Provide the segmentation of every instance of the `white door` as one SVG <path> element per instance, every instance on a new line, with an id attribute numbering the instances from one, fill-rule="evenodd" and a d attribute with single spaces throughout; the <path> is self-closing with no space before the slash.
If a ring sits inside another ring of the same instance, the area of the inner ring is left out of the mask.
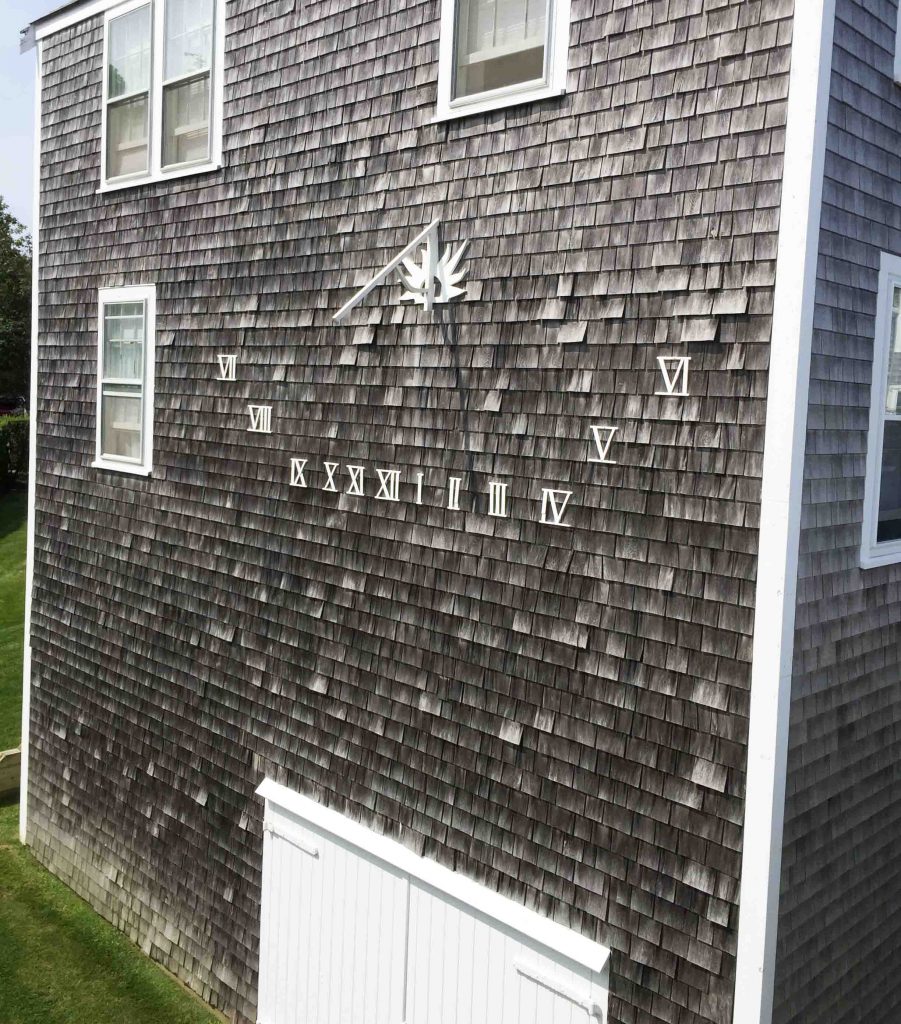
<path id="1" fill-rule="evenodd" d="M 603 976 L 554 955 L 529 939 L 430 887 L 411 882 L 408 983 L 405 1024 L 603 1024 L 607 985 Z"/>
<path id="2" fill-rule="evenodd" d="M 259 1009 L 259 1024 L 606 1024 L 608 951 L 371 831 L 267 780 L 260 790 L 267 798 L 264 846 Z"/>
<path id="3" fill-rule="evenodd" d="M 265 831 L 264 848 L 259 1021 L 271 1024 L 403 1024 L 404 963 L 406 950 L 407 876 L 313 830 L 301 830 L 286 816 Z"/>

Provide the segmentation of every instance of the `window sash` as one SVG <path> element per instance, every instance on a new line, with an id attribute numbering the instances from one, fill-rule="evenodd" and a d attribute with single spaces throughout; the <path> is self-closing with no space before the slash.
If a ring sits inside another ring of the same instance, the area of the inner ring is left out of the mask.
<path id="1" fill-rule="evenodd" d="M 145 413 L 143 388 L 130 391 L 120 391 L 103 384 L 100 401 L 99 452 L 101 459 L 110 462 L 120 462 L 133 465 L 142 465 L 144 461 L 144 451 Z M 137 404 L 137 419 L 133 422 L 109 422 L 108 416 L 113 416 L 112 412 L 107 412 L 106 406 L 109 399 L 124 401 Z M 137 434 L 137 455 L 131 456 L 118 451 L 114 451 L 105 442 L 107 435 L 114 432 L 120 434 Z"/>
<path id="2" fill-rule="evenodd" d="M 126 10 L 116 11 L 111 15 L 107 25 L 107 41 L 105 59 L 105 67 L 107 96 L 110 102 L 149 92 L 152 77 L 153 43 L 152 6 L 148 0 Z M 135 21 L 136 15 L 147 11 L 146 24 L 147 37 L 140 49 L 124 54 L 113 54 L 113 41 L 115 35 L 122 30 L 127 23 Z M 127 62 L 136 59 L 140 60 L 141 72 L 137 77 L 144 79 L 133 88 L 114 91 L 110 86 L 114 74 L 118 74 L 125 84 L 133 79 L 123 77 L 119 71 L 123 60 Z M 114 59 L 119 61 L 114 65 Z"/>
<path id="3" fill-rule="evenodd" d="M 458 37 L 462 37 L 465 25 L 461 26 L 460 19 L 467 16 L 468 9 L 462 0 L 441 0 L 441 18 L 439 52 L 438 98 L 435 122 L 561 95 L 566 92 L 570 33 L 570 0 L 545 0 L 544 48 L 541 74 L 522 81 L 461 94 L 458 79 Z M 529 52 L 514 46 L 510 54 Z"/>
<path id="4" fill-rule="evenodd" d="M 517 0 L 525 5 L 527 18 L 523 21 L 523 32 L 527 33 L 529 23 L 528 14 L 530 3 L 537 7 L 543 4 L 543 31 L 540 35 L 526 36 L 519 40 L 511 39 L 504 41 L 503 28 L 498 22 L 502 0 L 493 0 L 493 23 L 490 28 L 491 41 L 483 41 L 483 46 L 463 52 L 468 39 L 471 43 L 470 22 L 474 12 L 473 8 L 480 0 L 455 0 L 455 14 L 451 95 L 453 103 L 510 90 L 524 90 L 547 84 L 552 55 L 552 39 L 555 0 L 527 0 Z M 536 49 L 540 45 L 542 49 L 542 74 L 497 87 L 478 90 L 461 91 L 460 80 L 462 70 L 505 57 L 510 57 Z M 502 41 L 497 41 L 500 33 Z"/>
<path id="5" fill-rule="evenodd" d="M 206 58 L 204 63 L 186 69 L 174 74 L 169 73 L 170 44 L 175 40 L 182 39 L 191 34 L 191 29 L 170 37 L 168 30 L 173 19 L 172 9 L 179 0 L 157 0 L 164 4 L 163 21 L 162 79 L 164 85 L 211 71 L 215 60 L 216 36 L 216 0 L 210 0 L 209 41 L 209 51 L 202 56 Z M 189 9 L 196 10 L 203 0 L 190 0 Z M 202 24 L 194 27 L 194 31 L 203 31 L 206 27 Z"/>
<path id="6" fill-rule="evenodd" d="M 162 102 L 163 110 L 162 119 L 161 158 L 163 170 L 187 167 L 197 163 L 207 162 L 210 155 L 212 108 L 213 93 L 211 71 L 205 71 L 164 83 Z M 170 92 L 182 86 L 207 81 L 206 121 L 178 126 L 173 133 L 173 140 L 195 131 L 206 130 L 206 153 L 201 157 L 181 161 L 177 160 L 166 162 L 166 151 L 169 140 L 166 113 L 166 100 Z"/>
<path id="7" fill-rule="evenodd" d="M 107 185 L 113 188 L 190 172 L 194 168 L 201 170 L 213 169 L 221 164 L 221 123 L 222 115 L 221 68 L 224 43 L 224 0 L 212 0 L 211 9 L 209 58 L 205 67 L 197 67 L 169 77 L 165 74 L 166 46 L 166 19 L 170 0 L 128 0 L 107 13 L 105 24 L 101 188 Z M 109 87 L 110 67 L 111 26 L 118 19 L 149 6 L 151 13 L 150 74 L 149 88 L 111 96 Z M 206 130 L 206 144 L 203 152 L 187 160 L 165 163 L 165 132 L 164 101 L 167 89 L 205 76 L 208 80 L 205 127 L 199 123 L 191 126 L 195 131 Z M 110 131 L 111 113 L 117 105 L 147 97 L 146 135 L 146 159 L 144 168 L 115 174 L 110 149 Z"/>

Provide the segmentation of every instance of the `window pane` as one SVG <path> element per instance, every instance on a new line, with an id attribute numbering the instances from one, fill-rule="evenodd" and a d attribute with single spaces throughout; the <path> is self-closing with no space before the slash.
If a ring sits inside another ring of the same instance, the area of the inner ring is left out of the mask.
<path id="1" fill-rule="evenodd" d="M 109 39 L 108 98 L 113 99 L 119 96 L 148 90 L 150 82 L 151 28 L 151 9 L 149 5 L 111 20 L 109 26 Z"/>
<path id="2" fill-rule="evenodd" d="M 207 70 L 212 66 L 214 0 L 167 0 L 165 15 L 165 76 L 167 80 Z"/>
<path id="3" fill-rule="evenodd" d="M 143 381 L 144 371 L 144 303 L 108 303 L 104 308 L 104 326 L 103 378 Z"/>
<path id="4" fill-rule="evenodd" d="M 105 389 L 102 398 L 101 415 L 102 419 L 101 440 L 101 449 L 104 456 L 124 459 L 140 462 L 142 457 L 142 418 L 143 400 L 139 389 L 135 389 L 130 393 L 119 387 L 112 389 Z"/>
<path id="5" fill-rule="evenodd" d="M 901 315 L 901 288 L 895 287 L 893 291 L 893 303 L 891 323 L 891 333 L 889 349 L 887 382 L 886 401 L 885 411 L 889 414 L 901 414 Z"/>
<path id="6" fill-rule="evenodd" d="M 457 13 L 454 97 L 461 97 L 543 78 L 548 16 L 549 0 L 458 0 Z"/>
<path id="7" fill-rule="evenodd" d="M 877 541 L 895 540 L 901 538 L 901 421 L 887 421 L 884 426 L 884 434 L 879 501 L 879 519 L 877 531 Z"/>
<path id="8" fill-rule="evenodd" d="M 207 75 L 165 88 L 163 108 L 163 167 L 209 159 L 209 133 L 210 77 Z"/>
<path id="9" fill-rule="evenodd" d="M 148 102 L 145 96 L 111 105 L 108 110 L 107 127 L 107 178 L 113 178 L 148 171 Z"/>

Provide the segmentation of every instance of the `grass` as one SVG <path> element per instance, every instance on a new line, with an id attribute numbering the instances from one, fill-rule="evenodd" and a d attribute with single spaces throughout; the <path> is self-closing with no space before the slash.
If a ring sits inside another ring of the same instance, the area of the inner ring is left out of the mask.
<path id="1" fill-rule="evenodd" d="M 143 954 L 61 882 L 47 872 L 16 839 L 18 804 L 0 804 L 0 1024 L 212 1024 L 223 1020 Z"/>
<path id="2" fill-rule="evenodd" d="M 18 841 L 18 802 L 0 803 L 0 1024 L 214 1024 L 223 1020 L 99 916 L 83 900 L 43 868 Z M 0 497 L 0 750 L 18 746 L 20 735 L 24 601 L 24 574 L 27 495 L 19 490 Z"/>
<path id="3" fill-rule="evenodd" d="M 21 707 L 26 534 L 27 494 L 24 489 L 17 489 L 0 497 L 0 751 L 19 746 L 21 731 Z"/>

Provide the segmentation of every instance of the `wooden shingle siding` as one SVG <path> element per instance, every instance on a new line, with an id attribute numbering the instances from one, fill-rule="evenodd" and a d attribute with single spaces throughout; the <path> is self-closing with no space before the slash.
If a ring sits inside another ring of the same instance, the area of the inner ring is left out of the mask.
<path id="1" fill-rule="evenodd" d="M 611 1020 L 617 1024 L 726 1024 L 731 1015 L 760 476 L 792 5 L 790 0 L 574 0 L 568 96 L 436 125 L 438 2 L 231 2 L 228 7 L 223 172 L 99 196 L 102 22 L 96 18 L 49 39 L 44 55 L 38 473 L 30 835 L 39 856 L 152 954 L 241 1022 L 255 1019 L 262 809 L 252 792 L 265 773 L 612 947 Z M 97 288 L 155 284 L 157 337 L 154 474 L 145 480 L 93 470 Z M 397 304 L 397 287 L 380 289 L 339 328 L 330 319 L 351 293 L 435 216 L 448 242 L 468 240 L 469 300 L 430 315 Z M 370 496 L 376 466 L 428 474 L 422 507 L 326 492 L 322 460 L 365 465 Z M 691 355 L 690 398 L 659 398 L 659 355 Z M 536 521 L 542 485 L 573 490 L 566 531 Z M 590 465 L 592 423 L 619 424 L 614 466 Z M 485 516 L 488 480 L 510 482 L 511 518 Z M 249 403 L 272 406 L 272 434 L 247 432 Z M 238 353 L 236 382 L 215 380 L 220 352 Z M 445 508 L 447 476 L 464 478 L 460 513 Z M 307 490 L 289 487 L 290 458 L 307 458 Z"/>
<path id="2" fill-rule="evenodd" d="M 795 648 L 774 1024 L 893 1022 L 901 1018 L 901 979 L 897 971 L 901 932 L 901 567 L 859 569 L 867 437 L 880 251 L 901 254 L 901 91 L 892 80 L 897 14 L 897 0 L 838 0 L 837 6 L 812 359 Z"/>

